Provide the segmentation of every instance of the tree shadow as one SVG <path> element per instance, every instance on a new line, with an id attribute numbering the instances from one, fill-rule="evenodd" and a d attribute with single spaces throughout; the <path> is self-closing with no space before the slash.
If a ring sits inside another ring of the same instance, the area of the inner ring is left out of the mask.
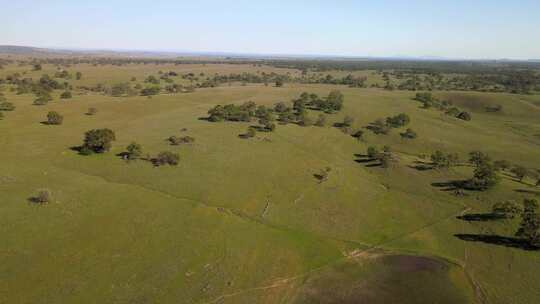
<path id="1" fill-rule="evenodd" d="M 531 251 L 536 251 L 540 249 L 538 246 L 531 244 L 526 240 L 517 238 L 500 236 L 498 235 L 491 235 L 469 234 L 455 234 L 454 236 L 459 239 L 464 241 L 475 242 L 480 242 L 488 244 L 503 246 L 513 248 L 521 249 Z"/>
<path id="2" fill-rule="evenodd" d="M 118 154 L 114 155 L 124 160 L 129 160 L 128 157 L 129 157 L 129 153 L 124 151 L 125 152 L 116 153 Z"/>
<path id="3" fill-rule="evenodd" d="M 466 214 L 461 216 L 457 216 L 456 218 L 464 221 L 491 221 L 495 220 L 506 219 L 506 217 L 504 214 L 490 213 L 476 213 L 472 214 Z"/>
<path id="4" fill-rule="evenodd" d="M 211 122 L 209 121 L 211 121 L 209 117 L 198 117 L 198 120 L 207 121 Z"/>
<path id="5" fill-rule="evenodd" d="M 467 188 L 467 180 L 452 180 L 454 181 L 438 182 L 431 183 L 431 186 L 439 188 L 441 188 L 441 191 L 452 191 L 465 190 L 463 189 L 469 190 L 471 190 Z"/>
<path id="6" fill-rule="evenodd" d="M 423 164 L 415 164 L 413 165 L 408 165 L 408 167 L 419 171 L 425 171 L 432 170 L 435 168 L 431 165 Z"/>
<path id="7" fill-rule="evenodd" d="M 525 189 L 516 189 L 513 191 L 520 193 L 524 193 L 531 194 L 540 195 L 540 191 L 531 190 Z"/>
<path id="8" fill-rule="evenodd" d="M 38 197 L 33 196 L 28 198 L 27 197 L 27 202 L 31 203 L 32 204 L 36 204 L 40 205 L 45 203 L 41 201 L 40 201 Z"/>
<path id="9" fill-rule="evenodd" d="M 366 165 L 364 166 L 369 168 L 373 167 L 378 167 L 382 166 L 382 165 L 378 159 L 369 157 L 368 155 L 362 154 L 355 154 L 353 155 L 357 158 L 354 161 L 358 163 Z"/>

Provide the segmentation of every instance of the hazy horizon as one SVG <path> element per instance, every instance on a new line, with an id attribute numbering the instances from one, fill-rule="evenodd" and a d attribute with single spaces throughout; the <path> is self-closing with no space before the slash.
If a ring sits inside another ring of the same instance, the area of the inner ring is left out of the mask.
<path id="1" fill-rule="evenodd" d="M 505 1 L 478 1 L 471 3 L 462 0 L 445 3 L 436 3 L 420 0 L 409 2 L 393 0 L 371 3 L 343 0 L 331 4 L 321 1 L 293 1 L 283 5 L 277 2 L 252 3 L 247 1 L 239 1 L 232 3 L 204 0 L 193 3 L 180 3 L 170 0 L 156 0 L 149 9 L 143 1 L 115 1 L 111 3 L 101 0 L 85 3 L 60 0 L 46 2 L 23 0 L 4 4 L 1 15 L 6 25 L 0 33 L 0 44 L 64 49 L 243 54 L 348 57 L 379 57 L 469 59 L 511 59 L 524 60 L 540 58 L 540 42 L 532 37 L 540 36 L 540 20 L 534 17 L 540 6 L 536 1 L 524 0 L 509 3 Z"/>

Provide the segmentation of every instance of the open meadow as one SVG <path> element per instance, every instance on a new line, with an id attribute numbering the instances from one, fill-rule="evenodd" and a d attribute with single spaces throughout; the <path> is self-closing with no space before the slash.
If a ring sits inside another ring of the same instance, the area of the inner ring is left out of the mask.
<path id="1" fill-rule="evenodd" d="M 217 74 L 284 75 L 297 79 L 317 74 L 345 78 L 349 72 L 335 71 L 304 73 L 298 69 L 256 64 L 228 64 L 222 63 L 93 65 L 85 62 L 59 67 L 48 62 L 39 67 L 9 63 L 0 68 L 0 80 L 14 74 L 37 81 L 45 74 L 68 86 L 50 91 L 51 100 L 40 106 L 33 103 L 42 93 L 16 91 L 24 85 L 15 81 L 0 83 L 3 95 L 16 109 L 4 112 L 0 124 L 0 303 L 415 303 L 540 303 L 540 250 L 515 236 L 522 216 L 494 217 L 493 204 L 511 201 L 520 206 L 525 199 L 539 199 L 538 174 L 540 167 L 540 94 L 446 90 L 431 90 L 432 100 L 446 101 L 473 119 L 460 119 L 437 106 L 423 106 L 415 90 L 382 89 L 386 82 L 377 70 L 354 71 L 354 77 L 365 77 L 361 86 L 276 80 L 247 81 L 236 78 L 213 85 L 197 86 Z M 511 165 L 497 169 L 497 184 L 480 190 L 464 184 L 477 170 L 468 160 L 471 151 L 482 151 L 493 161 L 505 160 Z M 251 103 L 266 106 L 262 117 L 243 119 L 214 119 L 209 111 L 219 105 Z M 115 132 L 111 148 L 84 156 L 85 131 L 106 128 Z M 324 112 L 313 103 L 294 103 L 304 91 L 318 96 L 322 105 L 332 91 L 341 92 L 343 106 Z M 438 150 L 458 158 L 440 167 L 432 156 Z M 279 110 L 272 110 L 282 101 L 299 120 L 278 117 Z M 165 165 L 158 156 L 164 150 L 180 157 L 176 165 Z M 406 113 L 407 123 L 389 127 L 386 118 Z M 151 84 L 153 75 L 160 90 L 154 94 L 135 93 Z M 136 141 L 143 151 L 131 159 L 125 147 Z M 48 120 L 48 112 L 57 112 L 64 118 L 57 125 Z M 520 177 L 512 167 L 527 168 L 529 173 Z M 47 201 L 34 197 L 41 191 L 47 191 Z M 368 147 L 377 148 L 376 154 L 368 154 Z M 66 70 L 69 77 L 54 74 Z M 60 98 L 68 90 L 72 98 Z M 177 144 L 171 137 L 186 139 Z M 403 135 L 408 128 L 416 135 Z M 377 118 L 387 122 L 377 127 Z M 375 128 L 389 128 L 384 133 Z"/>

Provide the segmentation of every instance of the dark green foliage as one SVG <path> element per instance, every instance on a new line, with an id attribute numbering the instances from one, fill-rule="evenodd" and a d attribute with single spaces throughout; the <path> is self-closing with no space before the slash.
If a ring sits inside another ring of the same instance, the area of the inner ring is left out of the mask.
<path id="1" fill-rule="evenodd" d="M 386 124 L 389 126 L 393 128 L 398 128 L 406 125 L 409 124 L 410 120 L 410 118 L 407 114 L 403 113 L 402 113 L 395 116 L 386 118 Z"/>
<path id="2" fill-rule="evenodd" d="M 401 133 L 400 134 L 402 138 L 407 139 L 413 139 L 417 138 L 417 133 L 413 130 L 410 128 L 408 128 L 405 132 Z"/>
<path id="3" fill-rule="evenodd" d="M 284 83 L 282 79 L 277 79 L 275 83 L 275 86 L 278 87 L 283 87 Z"/>
<path id="4" fill-rule="evenodd" d="M 307 92 L 303 94 L 300 99 L 304 105 L 308 104 L 314 109 L 323 111 L 329 113 L 340 111 L 343 107 L 344 99 L 344 95 L 339 91 L 335 90 L 330 92 L 328 96 L 324 99 L 318 98 L 318 96 L 314 94 L 309 95 Z"/>
<path id="5" fill-rule="evenodd" d="M 142 151 L 142 146 L 139 144 L 135 142 L 133 142 L 126 147 L 127 153 L 127 159 L 130 160 L 135 160 L 140 158 L 143 152 Z"/>
<path id="6" fill-rule="evenodd" d="M 521 216 L 521 222 L 519 227 L 515 235 L 526 240 L 532 245 L 537 245 L 540 238 L 539 230 L 540 226 L 540 217 L 537 212 L 538 208 L 538 202 L 534 199 L 525 199 L 523 203 L 523 210 Z"/>
<path id="7" fill-rule="evenodd" d="M 107 128 L 102 129 L 95 129 L 85 132 L 84 142 L 81 150 L 90 151 L 90 153 L 101 153 L 109 151 L 112 145 L 112 141 L 116 141 L 115 133 L 111 130 Z"/>
<path id="8" fill-rule="evenodd" d="M 61 125 L 63 122 L 63 116 L 58 113 L 59 112 L 54 111 L 50 111 L 47 115 L 47 124 L 52 125 Z"/>
<path id="9" fill-rule="evenodd" d="M 76 80 L 81 80 L 82 76 L 82 73 L 78 71 L 77 73 L 76 71 Z"/>
<path id="10" fill-rule="evenodd" d="M 178 165 L 180 159 L 179 154 L 168 151 L 163 151 L 158 154 L 155 160 L 155 164 L 159 166 L 162 165 L 169 165 L 174 166 Z"/>
<path id="11" fill-rule="evenodd" d="M 41 64 L 34 64 L 33 67 L 33 71 L 38 71 L 42 70 L 42 68 Z"/>
<path id="12" fill-rule="evenodd" d="M 61 99 L 68 99 L 72 98 L 72 94 L 71 91 L 67 91 L 63 92 L 60 96 Z"/>

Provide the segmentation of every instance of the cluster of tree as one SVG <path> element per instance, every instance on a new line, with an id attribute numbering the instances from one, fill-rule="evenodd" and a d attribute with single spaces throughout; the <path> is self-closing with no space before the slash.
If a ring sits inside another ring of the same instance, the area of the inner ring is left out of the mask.
<path id="1" fill-rule="evenodd" d="M 383 134 L 385 135 L 389 133 L 392 128 L 399 128 L 408 125 L 410 122 L 410 118 L 406 113 L 402 113 L 397 115 L 389 117 L 385 119 L 378 119 L 371 123 L 367 128 L 376 134 Z M 411 139 L 416 138 L 416 133 L 412 129 L 408 129 L 401 135 L 405 138 L 409 138 Z"/>
<path id="2" fill-rule="evenodd" d="M 469 121 L 472 119 L 471 114 L 465 111 L 461 111 L 458 107 L 453 106 L 452 102 L 444 100 L 440 100 L 435 97 L 429 92 L 420 92 L 422 93 L 417 93 L 414 99 L 422 103 L 422 108 L 428 109 L 433 107 L 441 111 L 443 111 L 448 115 L 455 117 L 462 120 Z"/>

